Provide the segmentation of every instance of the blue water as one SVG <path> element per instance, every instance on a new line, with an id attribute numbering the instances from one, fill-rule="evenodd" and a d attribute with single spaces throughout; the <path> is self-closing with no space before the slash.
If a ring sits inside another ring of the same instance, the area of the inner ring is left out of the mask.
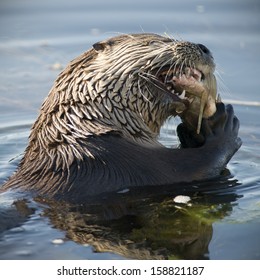
<path id="1" fill-rule="evenodd" d="M 225 181 L 191 186 L 192 192 L 187 192 L 186 186 L 176 194 L 185 194 L 191 196 L 191 206 L 185 205 L 179 209 L 172 201 L 173 194 L 168 193 L 164 196 L 136 198 L 128 204 L 136 209 L 133 213 L 123 212 L 120 202 L 127 199 L 124 195 L 118 197 L 111 211 L 111 204 L 105 210 L 96 206 L 92 208 L 79 211 L 65 206 L 47 204 L 41 201 L 29 201 L 15 207 L 11 206 L 13 201 L 9 192 L 0 196 L 0 215 L 2 219 L 0 238 L 0 259 L 109 259 L 163 257 L 176 258 L 243 259 L 260 259 L 260 106 L 245 105 L 245 101 L 260 102 L 259 92 L 260 80 L 260 1 L 244 1 L 240 0 L 202 1 L 190 0 L 174 1 L 170 0 L 152 1 L 106 1 L 22 0 L 13 0 L 0 2 L 0 184 L 15 170 L 27 143 L 30 128 L 37 116 L 39 107 L 46 96 L 59 72 L 72 59 L 91 47 L 94 42 L 123 33 L 152 32 L 171 35 L 177 38 L 204 44 L 213 52 L 217 65 L 219 92 L 224 100 L 238 101 L 238 105 L 234 105 L 235 111 L 241 122 L 240 135 L 244 144 L 227 166 L 234 177 Z M 169 146 L 177 140 L 174 131 L 177 122 L 172 120 L 162 129 L 161 142 Z M 5 218 L 8 219 L 9 229 L 5 229 Z M 59 212 L 66 225 L 59 222 Z M 190 246 L 189 242 L 203 244 Z M 103 218 L 111 214 L 113 219 Z M 109 237 L 104 233 L 109 231 Z"/>

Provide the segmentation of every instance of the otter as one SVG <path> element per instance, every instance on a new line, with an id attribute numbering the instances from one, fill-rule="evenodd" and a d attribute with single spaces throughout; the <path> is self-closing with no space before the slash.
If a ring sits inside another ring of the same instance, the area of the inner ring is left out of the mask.
<path id="1" fill-rule="evenodd" d="M 114 37 L 94 44 L 92 48 L 74 60 L 61 72 L 41 107 L 38 118 L 32 127 L 27 148 L 17 170 L 3 186 L 2 190 L 18 188 L 44 196 L 81 203 L 92 197 L 133 187 L 172 185 L 182 182 L 200 181 L 218 177 L 242 143 L 238 136 L 239 122 L 231 106 L 215 101 L 215 65 L 211 52 L 203 45 L 174 39 L 154 34 L 132 34 Z M 180 147 L 168 148 L 162 145 L 158 140 L 161 127 L 170 116 L 179 116 L 183 120 L 177 128 L 177 133 L 180 140 Z"/>

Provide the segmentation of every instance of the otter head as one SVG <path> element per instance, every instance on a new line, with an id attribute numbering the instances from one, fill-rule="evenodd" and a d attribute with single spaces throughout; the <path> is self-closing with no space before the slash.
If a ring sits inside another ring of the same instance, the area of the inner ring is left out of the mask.
<path id="1" fill-rule="evenodd" d="M 199 130 L 201 118 L 211 116 L 215 112 L 216 84 L 214 75 L 215 65 L 211 53 L 204 45 L 187 42 L 179 41 L 153 34 L 136 34 L 132 35 L 123 35 L 94 44 L 93 47 L 97 54 L 94 60 L 88 68 L 88 79 L 92 82 L 98 96 L 101 96 L 100 101 L 107 105 L 114 115 L 122 128 L 131 130 L 131 135 L 139 135 L 140 129 L 157 135 L 164 121 L 170 116 L 180 115 L 182 119 Z"/>

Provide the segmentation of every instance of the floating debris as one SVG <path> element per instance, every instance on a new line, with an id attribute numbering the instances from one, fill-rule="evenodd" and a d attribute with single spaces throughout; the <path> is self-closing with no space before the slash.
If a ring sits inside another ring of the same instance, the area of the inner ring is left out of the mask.
<path id="1" fill-rule="evenodd" d="M 187 204 L 191 199 L 189 196 L 179 195 L 177 196 L 172 200 L 176 203 Z"/>
<path id="2" fill-rule="evenodd" d="M 56 245 L 59 245 L 64 243 L 64 240 L 62 239 L 56 239 L 52 240 L 52 243 Z"/>
<path id="3" fill-rule="evenodd" d="M 121 194 L 129 192 L 130 190 L 126 188 L 127 189 L 124 189 L 120 191 L 116 192 L 119 194 Z"/>

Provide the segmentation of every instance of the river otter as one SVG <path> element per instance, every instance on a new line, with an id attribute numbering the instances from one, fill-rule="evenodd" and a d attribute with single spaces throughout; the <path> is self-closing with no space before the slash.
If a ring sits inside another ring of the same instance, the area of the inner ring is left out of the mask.
<path id="1" fill-rule="evenodd" d="M 232 106 L 220 103 L 216 105 L 210 93 L 215 78 L 213 74 L 215 65 L 210 51 L 203 45 L 175 40 L 154 34 L 135 34 L 119 36 L 94 44 L 92 48 L 71 62 L 58 77 L 41 108 L 39 116 L 32 128 L 27 149 L 16 173 L 4 184 L 3 189 L 19 187 L 39 194 L 82 203 L 91 196 L 132 187 L 170 184 L 208 179 L 218 176 L 241 145 L 241 141 L 237 136 L 240 122 L 234 115 Z M 172 149 L 162 146 L 157 139 L 161 127 L 168 117 L 177 115 L 183 119 L 177 130 L 181 145 L 179 149 Z M 202 112 L 203 119 L 197 130 L 193 127 L 189 112 L 194 111 L 192 104 L 197 104 L 194 100 L 199 98 L 201 88 L 207 93 Z"/>

